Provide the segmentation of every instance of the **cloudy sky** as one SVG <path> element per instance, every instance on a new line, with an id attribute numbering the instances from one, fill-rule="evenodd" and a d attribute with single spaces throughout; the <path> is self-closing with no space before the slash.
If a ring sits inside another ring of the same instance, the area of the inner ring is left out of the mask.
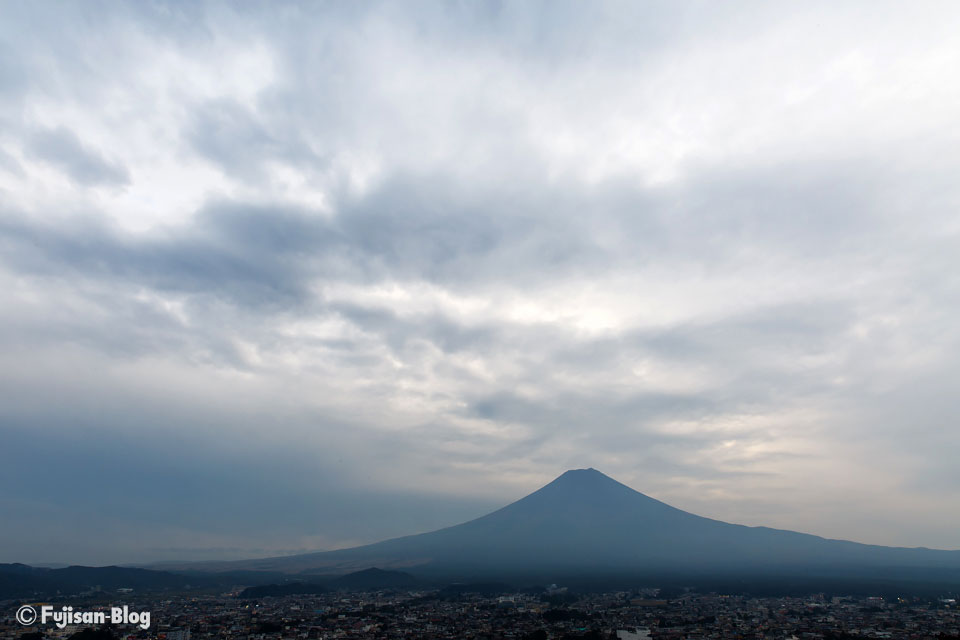
<path id="1" fill-rule="evenodd" d="M 457 523 L 519 498 L 569 468 L 594 467 L 645 493 L 701 515 L 880 544 L 960 548 L 960 321 L 960 5 L 953 3 L 549 2 L 405 3 L 4 3 L 0 31 L 0 561 L 98 563 L 237 558 L 346 546 Z"/>

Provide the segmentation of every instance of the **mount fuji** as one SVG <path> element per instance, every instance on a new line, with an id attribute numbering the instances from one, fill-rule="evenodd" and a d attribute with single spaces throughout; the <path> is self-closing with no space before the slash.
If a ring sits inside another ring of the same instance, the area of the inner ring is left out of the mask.
<path id="1" fill-rule="evenodd" d="M 343 573 L 369 567 L 412 570 L 425 574 L 487 576 L 527 573 L 722 572 L 776 573 L 787 570 L 814 570 L 847 575 L 892 571 L 902 575 L 911 573 L 946 572 L 950 579 L 960 581 L 960 551 L 949 551 L 869 545 L 783 530 L 733 524 L 694 515 L 644 495 L 594 469 L 569 470 L 544 487 L 507 506 L 469 522 L 431 532 L 392 539 L 355 548 L 255 560 L 204 564 L 203 570 L 253 570 L 316 574 Z"/>

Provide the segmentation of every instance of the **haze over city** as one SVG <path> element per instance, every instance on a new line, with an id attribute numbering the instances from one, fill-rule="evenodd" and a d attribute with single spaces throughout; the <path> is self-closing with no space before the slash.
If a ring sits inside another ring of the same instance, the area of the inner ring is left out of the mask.
<path id="1" fill-rule="evenodd" d="M 0 7 L 0 464 L 0 562 L 99 564 L 242 559 L 342 548 L 445 527 L 476 518 L 532 492 L 569 469 L 593 467 L 654 498 L 705 517 L 882 545 L 960 549 L 960 455 L 955 382 L 960 378 L 960 73 L 960 5 L 953 3 L 616 2 L 440 3 L 10 3 Z"/>

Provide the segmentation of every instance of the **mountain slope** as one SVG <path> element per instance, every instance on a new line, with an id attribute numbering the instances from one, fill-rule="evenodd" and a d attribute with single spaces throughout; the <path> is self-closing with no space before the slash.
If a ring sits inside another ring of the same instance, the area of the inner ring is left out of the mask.
<path id="1" fill-rule="evenodd" d="M 539 490 L 499 510 L 475 520 L 433 532 L 389 540 L 357 548 L 228 564 L 224 567 L 295 572 L 334 573 L 372 566 L 391 568 L 417 567 L 421 571 L 441 573 L 495 573 L 537 570 L 750 570 L 789 567 L 882 567 L 960 569 L 960 552 L 883 547 L 821 538 L 816 536 L 767 528 L 730 524 L 690 514 L 644 495 L 592 469 L 570 470 Z"/>

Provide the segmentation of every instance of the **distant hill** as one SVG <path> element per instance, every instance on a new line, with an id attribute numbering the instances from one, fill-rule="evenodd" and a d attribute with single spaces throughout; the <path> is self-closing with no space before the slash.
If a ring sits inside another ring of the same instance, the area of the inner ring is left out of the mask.
<path id="1" fill-rule="evenodd" d="M 812 572 L 835 575 L 891 575 L 896 573 L 922 580 L 933 574 L 946 580 L 960 579 L 960 551 L 884 547 L 830 539 L 789 531 L 731 524 L 694 515 L 639 493 L 593 469 L 570 470 L 537 491 L 493 513 L 453 527 L 349 549 L 241 562 L 193 565 L 211 570 L 242 569 L 333 574 L 374 566 L 389 569 L 415 570 L 418 575 L 476 579 L 498 578 L 507 574 L 608 573 L 636 572 L 670 574 L 717 572 L 745 573 Z"/>
<path id="2" fill-rule="evenodd" d="M 379 589 L 390 589 L 415 587 L 421 584 L 419 580 L 407 573 L 376 568 L 369 568 L 342 576 L 332 581 L 331 585 L 335 588 L 364 590 Z"/>
<path id="3" fill-rule="evenodd" d="M 322 585 L 305 582 L 293 582 L 284 584 L 272 584 L 249 587 L 243 590 L 237 597 L 241 599 L 252 599 L 268 597 L 278 597 L 294 595 L 309 595 L 326 593 L 330 590 Z"/>
<path id="4" fill-rule="evenodd" d="M 289 581 L 289 575 L 285 573 L 254 571 L 232 571 L 215 573 L 190 571 L 177 572 L 138 568 L 110 566 L 104 567 L 72 566 L 54 569 L 30 566 L 22 564 L 0 564 L 0 599 L 11 598 L 43 597 L 57 595 L 75 595 L 86 592 L 112 593 L 119 589 L 131 589 L 138 594 L 176 590 L 219 589 L 240 585 L 257 585 Z"/>
<path id="5" fill-rule="evenodd" d="M 104 567 L 73 566 L 56 569 L 38 568 L 20 564 L 0 564 L 0 598 L 10 598 L 53 595 L 58 594 L 71 595 L 96 589 L 109 592 L 126 587 L 135 591 L 155 591 L 187 588 L 192 585 L 210 583 L 210 574 L 196 579 L 168 572 L 136 568 L 110 566 Z"/>

